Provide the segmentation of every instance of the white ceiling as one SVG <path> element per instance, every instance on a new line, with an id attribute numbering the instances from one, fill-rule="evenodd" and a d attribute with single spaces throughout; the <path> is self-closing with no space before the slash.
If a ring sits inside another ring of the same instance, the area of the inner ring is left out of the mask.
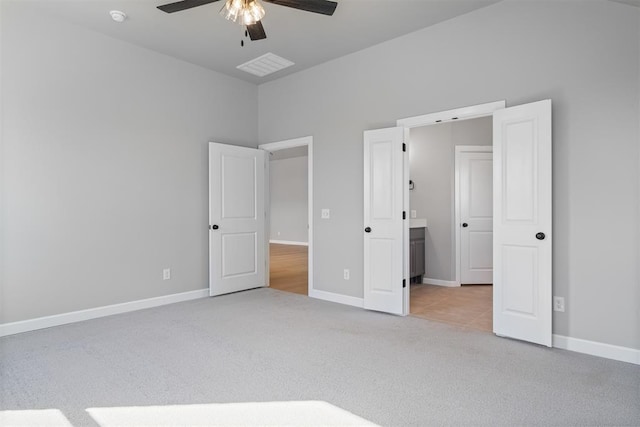
<path id="1" fill-rule="evenodd" d="M 266 12 L 263 23 L 268 39 L 252 42 L 247 40 L 242 48 L 239 41 L 244 38 L 244 28 L 227 21 L 218 14 L 224 2 L 218 2 L 171 14 L 160 11 L 155 7 L 173 0 L 32 0 L 21 4 L 110 36 L 216 71 L 254 83 L 266 82 L 403 35 L 495 3 L 500 0 L 339 0 L 335 14 L 330 17 L 263 2 Z M 236 66 L 270 51 L 294 62 L 294 66 L 262 78 L 237 70 Z M 129 18 L 120 25 L 110 19 L 109 10 L 125 11 Z"/>
<path id="2" fill-rule="evenodd" d="M 615 2 L 616 2 L 630 5 L 638 7 L 640 7 L 640 0 L 611 0 Z"/>

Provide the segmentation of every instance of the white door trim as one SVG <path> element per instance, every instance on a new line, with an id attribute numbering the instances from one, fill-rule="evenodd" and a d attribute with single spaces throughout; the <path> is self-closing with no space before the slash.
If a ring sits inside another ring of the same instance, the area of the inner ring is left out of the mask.
<path id="1" fill-rule="evenodd" d="M 410 128 L 425 126 L 440 123 L 488 116 L 492 116 L 495 111 L 506 108 L 506 100 L 497 101 L 449 110 L 431 113 L 424 115 L 416 116 L 397 120 L 397 126 L 401 127 Z"/>
<path id="2" fill-rule="evenodd" d="M 410 282 L 410 208 L 410 190 L 408 185 L 410 178 L 410 129 L 405 127 L 403 131 L 403 141 L 406 151 L 403 157 L 403 177 L 405 185 L 403 187 L 403 210 L 407 213 L 408 219 L 404 221 L 403 234 L 403 276 L 407 282 Z M 410 283 L 407 283 L 403 290 L 403 316 L 408 316 L 410 313 Z"/>
<path id="3" fill-rule="evenodd" d="M 453 222 L 455 231 L 454 236 L 455 240 L 454 244 L 455 250 L 455 282 L 459 287 L 461 283 L 461 230 L 458 225 L 461 223 L 460 208 L 461 210 L 460 191 L 460 164 L 459 157 L 461 153 L 480 153 L 493 152 L 493 146 L 455 146 L 454 171 L 454 222 Z"/>
<path id="4" fill-rule="evenodd" d="M 304 137 L 263 144 L 259 145 L 258 148 L 270 152 L 278 151 L 284 149 L 304 146 L 308 147 L 308 246 L 308 295 L 314 297 L 315 291 L 313 285 L 313 190 L 313 136 Z M 267 216 L 266 231 L 270 230 L 270 202 L 269 181 L 265 179 L 266 190 Z M 267 283 L 269 283 L 269 250 L 268 252 L 269 239 L 267 239 L 267 269 L 266 271 Z"/>

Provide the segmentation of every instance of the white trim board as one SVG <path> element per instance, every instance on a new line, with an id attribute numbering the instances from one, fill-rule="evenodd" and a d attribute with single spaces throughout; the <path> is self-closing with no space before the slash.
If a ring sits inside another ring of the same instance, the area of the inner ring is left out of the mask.
<path id="1" fill-rule="evenodd" d="M 118 314 L 150 308 L 207 297 L 209 296 L 209 288 L 150 298 L 105 306 L 71 312 L 15 322 L 0 325 L 0 337 L 78 322 Z"/>
<path id="2" fill-rule="evenodd" d="M 440 286 L 449 287 L 459 287 L 462 285 L 457 281 L 450 281 L 437 279 L 427 278 L 423 278 L 422 283 L 425 284 Z"/>
<path id="3" fill-rule="evenodd" d="M 258 148 L 269 152 L 278 151 L 284 149 L 291 148 L 308 145 L 312 144 L 313 136 L 307 136 L 303 137 L 269 143 L 259 145 Z"/>
<path id="4" fill-rule="evenodd" d="M 598 342 L 575 338 L 554 334 L 553 337 L 553 347 L 604 358 L 640 365 L 640 350 Z"/>
<path id="5" fill-rule="evenodd" d="M 503 100 L 459 108 L 406 118 L 397 120 L 397 126 L 408 128 L 418 127 L 435 124 L 487 116 L 491 116 L 495 111 L 506 108 L 506 101 Z"/>
<path id="6" fill-rule="evenodd" d="M 277 244 L 290 245 L 305 246 L 309 246 L 308 242 L 291 241 L 285 240 L 269 240 L 269 243 Z"/>
<path id="7" fill-rule="evenodd" d="M 309 295 L 310 297 L 323 300 L 352 306 L 360 308 L 363 308 L 364 306 L 363 298 L 358 298 L 330 292 L 313 289 L 309 289 Z"/>

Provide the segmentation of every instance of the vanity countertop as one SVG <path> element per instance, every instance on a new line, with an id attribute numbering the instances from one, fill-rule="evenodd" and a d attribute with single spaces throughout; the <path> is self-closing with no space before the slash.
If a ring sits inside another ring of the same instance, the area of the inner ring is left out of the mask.
<path id="1" fill-rule="evenodd" d="M 410 228 L 427 228 L 427 219 L 425 218 L 414 218 L 410 219 Z"/>

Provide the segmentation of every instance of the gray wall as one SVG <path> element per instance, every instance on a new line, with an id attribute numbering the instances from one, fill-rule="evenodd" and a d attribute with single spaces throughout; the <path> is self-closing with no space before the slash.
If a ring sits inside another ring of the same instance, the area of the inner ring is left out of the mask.
<path id="1" fill-rule="evenodd" d="M 639 275 L 640 169 L 639 136 L 640 118 L 640 9 L 605 1 L 506 1 L 261 86 L 256 87 L 68 24 L 23 13 L 16 3 L 0 2 L 2 116 L 1 193 L 0 323 L 207 287 L 207 167 L 206 142 L 210 140 L 252 146 L 259 135 L 261 143 L 314 135 L 315 225 L 314 288 L 360 298 L 363 290 L 362 193 L 363 189 L 362 130 L 393 126 L 396 119 L 501 99 L 511 106 L 551 97 L 554 107 L 554 294 L 567 297 L 567 312 L 554 314 L 554 333 L 640 349 Z M 173 279 L 160 281 L 162 267 L 172 267 Z M 331 208 L 331 219 L 318 221 L 321 208 Z M 342 280 L 342 268 L 351 268 L 351 281 Z M 259 92 L 259 117 L 254 103 Z"/>
<path id="2" fill-rule="evenodd" d="M 502 99 L 512 106 L 548 98 L 553 99 L 554 170 L 554 294 L 566 297 L 566 313 L 554 313 L 553 333 L 640 349 L 640 284 L 637 265 L 639 258 L 639 98 L 639 8 L 606 1 L 505 1 L 304 71 L 260 86 L 259 132 L 262 143 L 309 135 L 314 136 L 314 288 L 362 298 L 363 238 L 363 130 L 394 126 L 397 119 Z M 319 221 L 321 208 L 331 208 L 332 218 Z M 351 268 L 351 281 L 343 281 L 342 268 Z"/>
<path id="3" fill-rule="evenodd" d="M 257 87 L 60 21 L 28 13 L 16 2 L 1 2 L 2 117 L 2 259 L 0 307 L 0 322 L 9 322 L 208 287 L 208 245 L 207 142 L 212 141 L 257 146 Z M 172 268 L 172 280 L 161 281 L 164 266 Z"/>
<path id="4" fill-rule="evenodd" d="M 428 222 L 425 238 L 426 278 L 450 281 L 455 280 L 455 254 L 454 203 L 455 147 L 462 145 L 492 145 L 492 117 L 482 118 L 445 123 L 410 129 L 410 178 L 414 181 L 415 187 L 410 193 L 410 209 L 417 211 L 417 218 L 426 218 Z"/>
<path id="5" fill-rule="evenodd" d="M 270 235 L 270 240 L 282 240 L 298 242 L 308 242 L 308 155 L 296 157 L 274 160 L 270 162 Z"/>

